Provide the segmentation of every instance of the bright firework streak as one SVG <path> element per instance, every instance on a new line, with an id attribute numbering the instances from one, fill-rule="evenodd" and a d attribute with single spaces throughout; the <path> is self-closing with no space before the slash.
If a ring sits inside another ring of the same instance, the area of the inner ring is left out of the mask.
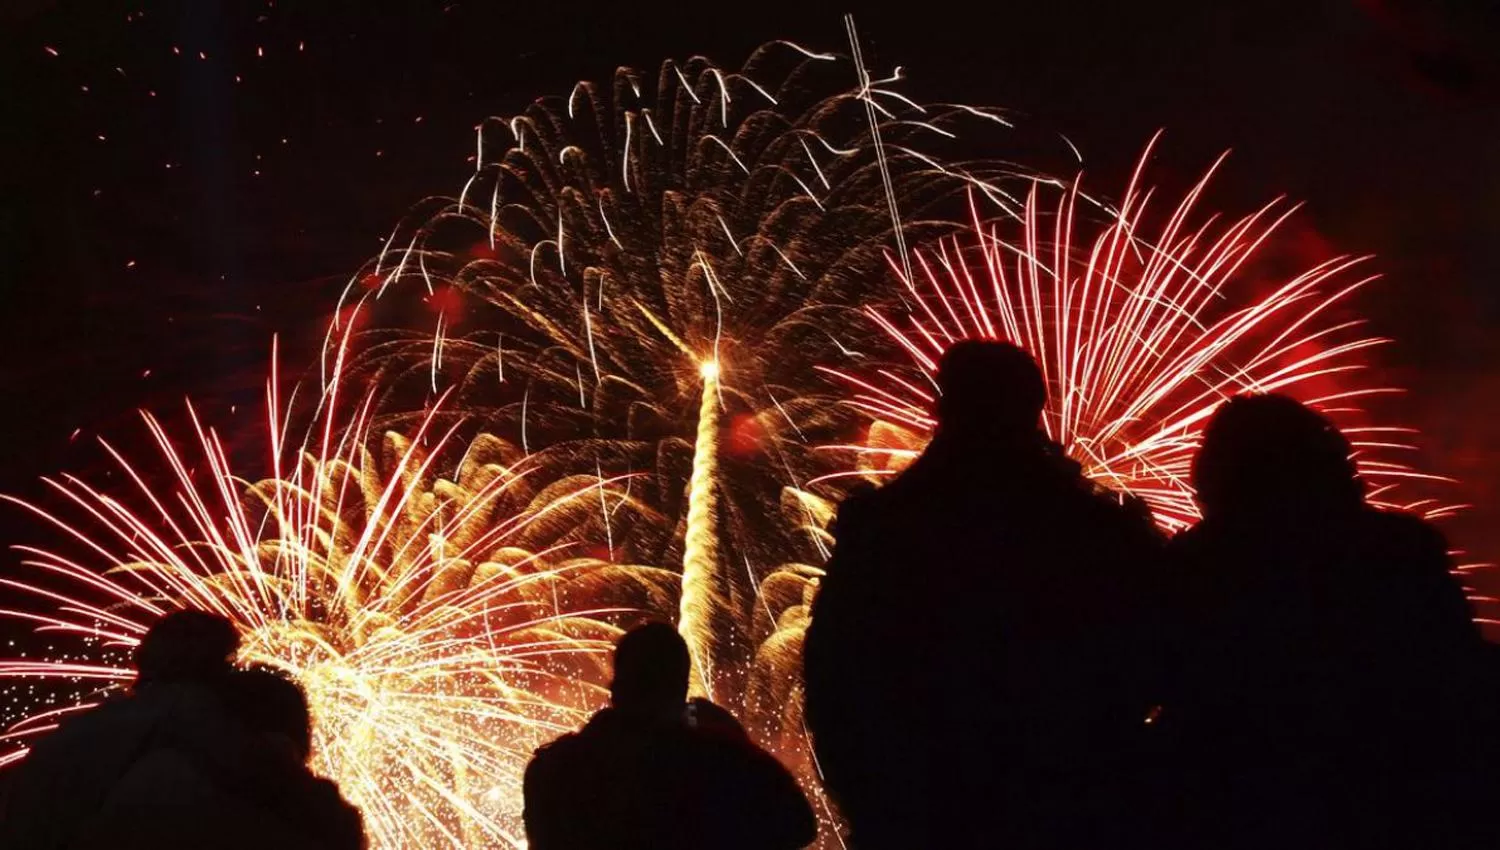
<path id="1" fill-rule="evenodd" d="M 358 367 L 375 370 L 387 391 L 381 411 L 414 417 L 444 385 L 458 388 L 455 409 L 542 452 L 551 467 L 621 472 L 652 469 L 650 500 L 678 525 L 677 536 L 653 563 L 682 565 L 683 599 L 678 620 L 693 651 L 699 692 L 742 693 L 753 650 L 777 632 L 781 613 L 765 603 L 758 586 L 782 567 L 807 578 L 825 554 L 794 526 L 817 526 L 826 504 L 798 490 L 823 468 L 807 448 L 847 434 L 855 423 L 814 364 L 845 356 L 876 330 L 860 312 L 883 273 L 884 251 L 950 231 L 962 219 L 964 187 L 1006 205 L 1002 180 L 1014 170 L 985 162 L 949 165 L 937 151 L 962 127 L 1004 127 L 997 113 L 957 106 L 922 107 L 895 91 L 896 78 L 870 80 L 847 62 L 779 42 L 757 52 L 740 72 L 725 72 L 701 59 L 664 63 L 656 80 L 625 68 L 607 93 L 582 82 L 565 98 L 540 101 L 512 120 L 493 119 L 480 127 L 477 170 L 456 201 L 435 201 L 391 235 L 385 251 L 354 283 L 368 289 L 363 306 L 374 318 Z M 439 314 L 434 322 L 410 331 L 411 303 L 401 293 L 417 294 Z"/>
<path id="2" fill-rule="evenodd" d="M 1261 293 L 1253 292 L 1255 255 L 1296 208 L 1277 200 L 1236 221 L 1222 222 L 1216 215 L 1194 224 L 1197 203 L 1212 175 L 1213 167 L 1165 217 L 1158 233 L 1146 236 L 1153 191 L 1139 186 L 1144 156 L 1117 211 L 1097 227 L 1078 216 L 1078 184 L 1050 199 L 1041 185 L 1032 189 L 1019 222 L 992 225 L 973 215 L 971 243 L 955 238 L 917 255 L 915 280 L 894 269 L 913 306 L 902 316 L 874 306 L 868 310 L 911 365 L 873 371 L 831 370 L 854 389 L 852 403 L 874 418 L 869 439 L 858 450 L 867 473 L 895 473 L 919 453 L 931 435 L 936 363 L 946 347 L 961 339 L 1004 339 L 1035 355 L 1048 382 L 1050 401 L 1044 413 L 1044 427 L 1097 482 L 1144 498 L 1166 528 L 1184 528 L 1199 518 L 1188 476 L 1204 425 L 1222 399 L 1239 392 L 1283 392 L 1299 398 L 1340 421 L 1355 446 L 1361 474 L 1373 484 L 1372 500 L 1434 517 L 1454 510 L 1433 500 L 1399 501 L 1396 486 L 1412 480 L 1446 480 L 1414 470 L 1391 454 L 1408 449 L 1409 428 L 1367 424 L 1361 400 L 1400 391 L 1368 382 L 1366 352 L 1387 340 L 1362 334 L 1362 320 L 1340 316 L 1345 301 L 1377 277 L 1361 273 L 1363 258 L 1333 257 Z"/>
<path id="3" fill-rule="evenodd" d="M 612 535 L 622 545 L 638 508 L 616 481 L 576 476 L 533 487 L 541 472 L 503 442 L 483 434 L 467 445 L 446 479 L 438 474 L 453 432 L 435 434 L 428 419 L 407 439 L 391 433 L 372 443 L 366 402 L 342 433 L 323 421 L 308 447 L 285 453 L 273 379 L 269 395 L 275 475 L 249 486 L 232 474 L 218 435 L 193 416 L 193 447 L 209 474 L 196 478 L 192 458 L 152 416 L 145 419 L 170 471 L 175 493 L 153 490 L 139 468 L 105 445 L 138 491 L 120 501 L 72 476 L 47 482 L 73 511 L 61 513 L 18 501 L 80 543 L 81 556 L 19 546 L 36 578 L 0 578 L 41 605 L 0 614 L 96 649 L 97 661 L 0 659 L 0 677 L 95 683 L 107 692 L 132 680 L 120 650 L 135 645 L 151 621 L 170 609 L 195 608 L 227 615 L 243 633 L 240 661 L 285 669 L 305 687 L 316 720 L 314 769 L 334 779 L 363 812 L 373 846 L 520 846 L 520 775 L 535 746 L 580 723 L 602 701 L 603 661 L 617 631 L 608 620 L 622 612 L 582 607 L 604 588 L 619 596 L 631 584 L 671 605 L 676 575 L 584 556 L 580 546 Z M 6 738 L 21 741 L 54 727 L 59 712 L 41 711 L 11 728 Z M 4 762 L 24 757 L 24 747 L 6 755 Z"/>

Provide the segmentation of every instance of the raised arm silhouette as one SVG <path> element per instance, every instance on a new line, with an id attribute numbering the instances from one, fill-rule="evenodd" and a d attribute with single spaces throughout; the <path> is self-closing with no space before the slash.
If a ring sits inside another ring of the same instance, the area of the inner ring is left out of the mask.
<path id="1" fill-rule="evenodd" d="M 969 341 L 951 346 L 939 365 L 938 429 L 930 446 L 904 473 L 880 489 L 852 497 L 841 507 L 835 530 L 837 545 L 815 604 L 805 648 L 807 716 L 828 789 L 851 824 L 852 838 L 859 848 L 948 847 L 1069 848 L 1123 846 L 1131 839 L 1130 779 L 1149 706 L 1146 699 L 1148 601 L 1161 542 L 1145 507 L 1091 484 L 1039 427 L 1046 385 L 1033 359 L 1011 344 Z"/>
<path id="2" fill-rule="evenodd" d="M 1495 846 L 1493 761 L 1481 712 L 1494 714 L 1483 663 L 1484 648 L 1460 586 L 1452 576 L 1442 535 L 1417 518 L 1367 507 L 1348 441 L 1322 416 L 1285 396 L 1240 396 L 1222 405 L 1207 427 L 1193 476 L 1205 520 L 1173 540 L 1170 549 L 1176 663 L 1162 724 L 1179 742 L 1185 772 L 1179 792 L 1192 846 L 1226 848 L 1437 848 Z"/>
<path id="3" fill-rule="evenodd" d="M 686 701 L 690 663 L 686 645 L 671 625 L 648 624 L 626 634 L 617 645 L 610 706 L 597 713 L 580 732 L 564 736 L 539 750 L 525 772 L 525 828 L 531 850 L 789 850 L 809 844 L 816 836 L 815 816 L 793 777 L 770 755 L 754 745 L 731 714 L 704 700 Z"/>

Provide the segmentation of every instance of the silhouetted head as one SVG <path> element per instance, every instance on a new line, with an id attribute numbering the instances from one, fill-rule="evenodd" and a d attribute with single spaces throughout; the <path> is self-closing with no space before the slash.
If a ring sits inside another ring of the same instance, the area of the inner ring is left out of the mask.
<path id="1" fill-rule="evenodd" d="M 1287 397 L 1276 395 L 1250 395 L 1234 397 L 1220 406 L 1208 424 L 1193 470 L 1194 487 L 1205 517 L 1245 512 L 1280 513 L 1310 508 L 1347 507 L 1362 503 L 1362 486 L 1356 472 L 1350 444 L 1331 422 L 1311 409 Z"/>
<path id="2" fill-rule="evenodd" d="M 252 731 L 285 748 L 299 762 L 306 762 L 311 753 L 311 718 L 307 699 L 301 687 L 284 675 L 270 668 L 257 667 L 233 672 L 228 681 L 228 700 L 232 709 Z"/>
<path id="3" fill-rule="evenodd" d="M 239 647 L 239 637 L 233 625 L 224 617 L 199 611 L 185 610 L 166 614 L 150 628 L 134 652 L 134 660 L 137 671 L 136 685 L 166 683 L 211 681 L 221 678 L 231 671 L 231 659 Z"/>
<path id="4" fill-rule="evenodd" d="M 652 623 L 633 629 L 622 637 L 616 646 L 614 657 L 614 673 L 611 685 L 611 701 L 616 708 L 634 713 L 668 716 L 681 716 L 686 698 L 690 669 L 689 653 L 685 642 L 673 627 L 664 623 Z"/>
<path id="5" fill-rule="evenodd" d="M 939 361 L 937 379 L 940 395 L 935 409 L 941 432 L 968 434 L 982 433 L 1004 436 L 1024 436 L 1036 432 L 1046 399 L 1046 385 L 1035 360 L 1023 350 L 1009 343 L 983 340 L 964 340 L 948 348 Z"/>

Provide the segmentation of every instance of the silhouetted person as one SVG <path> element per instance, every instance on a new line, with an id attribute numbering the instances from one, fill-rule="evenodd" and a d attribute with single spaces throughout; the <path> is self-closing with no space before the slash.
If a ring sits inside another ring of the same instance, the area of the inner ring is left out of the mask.
<path id="1" fill-rule="evenodd" d="M 292 684 L 268 685 L 264 673 L 236 672 L 230 662 L 240 640 L 226 618 L 187 610 L 166 615 L 147 632 L 134 655 L 138 675 L 130 692 L 72 717 L 40 741 L 21 764 L 0 816 L 0 845 L 9 850 L 115 850 L 212 847 L 230 850 L 270 847 L 286 850 L 357 850 L 364 841 L 357 816 L 325 781 L 317 779 L 278 739 L 308 740 L 295 726 L 306 721 L 305 702 L 298 712 L 285 690 Z"/>
<path id="2" fill-rule="evenodd" d="M 275 769 L 269 776 L 277 783 L 271 794 L 251 795 L 273 817 L 278 817 L 309 845 L 330 850 L 359 850 L 367 845 L 361 813 L 345 800 L 334 782 L 314 775 L 307 766 L 312 754 L 312 717 L 303 688 L 284 675 L 269 668 L 252 668 L 234 672 L 227 684 L 227 699 L 234 714 L 246 725 L 252 736 L 265 744 Z M 232 778 L 225 786 L 233 791 L 235 785 Z"/>
<path id="3" fill-rule="evenodd" d="M 129 693 L 109 699 L 97 707 L 64 719 L 60 728 L 40 739 L 15 773 L 0 818 L 0 845 L 12 850 L 59 850 L 71 846 L 82 824 L 98 810 L 111 787 L 148 745 L 157 729 L 168 721 L 186 704 L 200 704 L 228 675 L 240 638 L 225 618 L 194 611 L 180 611 L 165 616 L 150 628 L 133 654 L 138 676 Z"/>
<path id="4" fill-rule="evenodd" d="M 232 672 L 221 684 L 222 713 L 179 715 L 180 725 L 161 731 L 112 787 L 98 813 L 91 817 L 72 847 L 78 850 L 105 850 L 109 848 L 200 848 L 300 850 L 360 850 L 365 844 L 360 814 L 343 800 L 335 784 L 312 774 L 306 766 L 311 746 L 311 719 L 305 696 L 297 684 L 266 668 Z"/>
<path id="5" fill-rule="evenodd" d="M 306 696 L 299 685 L 272 669 L 263 667 L 252 667 L 234 673 L 226 684 L 232 711 L 243 721 L 252 733 L 260 736 L 287 760 L 296 764 L 306 764 L 312 756 L 312 719 Z"/>
<path id="6" fill-rule="evenodd" d="M 850 822 L 857 847 L 1123 847 L 1134 833 L 1129 795 L 1148 708 L 1141 684 L 1147 679 L 1145 606 L 1161 542 L 1146 508 L 1092 485 L 1039 429 L 1046 385 L 1033 359 L 1009 344 L 971 341 L 951 346 L 939 363 L 936 435 L 923 455 L 889 485 L 845 500 L 836 524 L 837 545 L 816 600 L 804 650 L 807 716 L 827 787 Z"/>
<path id="7" fill-rule="evenodd" d="M 1246 396 L 1225 402 L 1208 425 L 1193 474 L 1204 520 L 1171 542 L 1178 662 L 1161 724 L 1179 741 L 1185 772 L 1180 793 L 1190 846 L 1225 848 L 1402 848 L 1493 847 L 1500 838 L 1480 821 L 1498 808 L 1480 712 L 1493 715 L 1493 703 L 1485 699 L 1482 642 L 1461 588 L 1451 576 L 1443 537 L 1416 517 L 1368 508 L 1347 441 L 1324 417 L 1283 396 Z"/>
<path id="8" fill-rule="evenodd" d="M 627 633 L 616 647 L 610 706 L 595 714 L 583 729 L 540 748 L 525 773 L 525 826 L 532 850 L 674 850 L 733 848 L 748 850 L 788 850 L 811 843 L 817 833 L 814 815 L 792 776 L 772 756 L 756 747 L 729 713 L 706 701 L 685 702 L 689 675 L 688 649 L 676 631 L 666 624 L 650 624 Z"/>

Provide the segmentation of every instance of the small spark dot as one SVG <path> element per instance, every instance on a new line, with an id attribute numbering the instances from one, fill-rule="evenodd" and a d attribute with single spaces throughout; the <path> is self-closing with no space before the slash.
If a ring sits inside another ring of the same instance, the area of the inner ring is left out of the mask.
<path id="1" fill-rule="evenodd" d="M 54 57 L 56 57 L 60 55 L 58 50 L 51 46 L 44 46 L 44 50 L 49 54 Z"/>

